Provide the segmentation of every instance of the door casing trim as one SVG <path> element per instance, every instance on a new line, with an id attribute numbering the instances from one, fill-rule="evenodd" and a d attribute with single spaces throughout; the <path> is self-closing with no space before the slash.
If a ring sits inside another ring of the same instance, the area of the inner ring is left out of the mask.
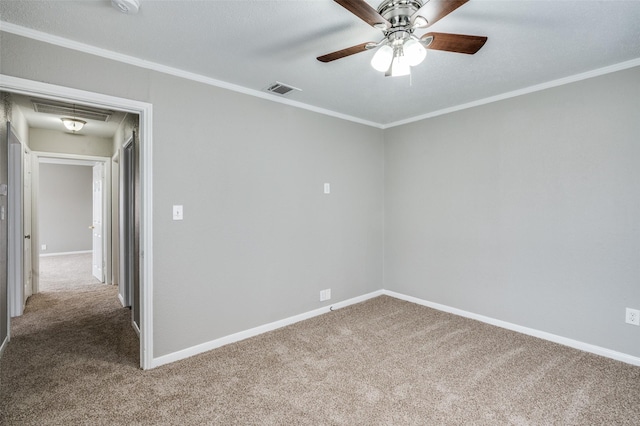
<path id="1" fill-rule="evenodd" d="M 111 198 L 111 157 L 95 156 L 37 151 L 30 151 L 33 156 L 33 165 L 37 170 L 35 176 L 39 176 L 41 164 L 77 165 L 88 167 L 95 165 L 95 163 L 102 163 L 104 167 L 104 178 L 105 186 L 109 192 L 103 194 L 103 235 L 111 235 L 112 221 Z M 105 239 L 103 243 L 103 260 L 105 264 L 110 266 L 104 271 L 104 282 L 108 284 L 112 277 L 111 266 L 111 243 L 110 239 Z M 34 233 L 32 228 L 32 239 L 36 248 L 40 247 L 40 231 L 37 227 Z M 32 203 L 33 208 L 39 215 L 38 200 L 39 195 L 34 195 Z M 37 191 L 33 194 L 39 194 L 39 180 L 31 185 L 37 187 Z M 38 279 L 35 283 L 35 288 L 39 290 L 39 274 Z M 43 257 L 41 253 L 38 257 Z"/>
<path id="2" fill-rule="evenodd" d="M 140 155 L 141 218 L 140 239 L 140 315 L 141 319 L 140 338 L 140 365 L 142 369 L 154 368 L 153 346 L 153 221 L 152 140 L 152 117 L 153 109 L 152 104 L 144 102 L 92 92 L 0 74 L 0 91 L 40 97 L 58 101 L 82 103 L 88 106 L 116 109 L 139 115 L 139 138 L 141 146 Z"/>

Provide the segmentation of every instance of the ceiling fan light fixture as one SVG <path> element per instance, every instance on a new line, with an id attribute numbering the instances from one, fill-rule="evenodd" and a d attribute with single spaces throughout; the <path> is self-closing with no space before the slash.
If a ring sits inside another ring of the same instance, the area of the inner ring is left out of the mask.
<path id="1" fill-rule="evenodd" d="M 409 66 L 416 66 L 423 62 L 426 56 L 426 50 L 424 46 L 418 41 L 412 38 L 411 38 L 405 42 L 403 48 L 404 56 Z"/>
<path id="2" fill-rule="evenodd" d="M 391 64 L 390 72 L 390 76 L 394 77 L 401 76 L 405 76 L 410 74 L 410 66 L 405 56 L 401 55 L 396 55 Z"/>
<path id="3" fill-rule="evenodd" d="M 371 64 L 374 69 L 381 72 L 386 72 L 389 68 L 391 66 L 394 54 L 394 51 L 392 47 L 386 44 L 378 49 L 374 55 L 371 60 Z"/>
<path id="4" fill-rule="evenodd" d="M 61 118 L 61 120 L 66 128 L 70 131 L 74 132 L 78 132 L 79 131 L 83 128 L 86 123 L 86 121 L 81 120 L 74 118 L 68 118 L 64 117 L 66 118 Z"/>

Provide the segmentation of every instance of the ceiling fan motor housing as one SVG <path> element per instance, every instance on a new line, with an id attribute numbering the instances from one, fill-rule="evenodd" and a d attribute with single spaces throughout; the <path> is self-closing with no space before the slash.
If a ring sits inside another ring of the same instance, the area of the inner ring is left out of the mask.
<path id="1" fill-rule="evenodd" d="M 391 28 L 386 31 L 392 31 L 395 29 L 404 28 L 408 31 L 412 26 L 411 18 L 415 12 L 419 10 L 422 6 L 422 2 L 418 0 L 385 0 L 377 9 L 378 13 L 383 17 L 391 24 Z"/>

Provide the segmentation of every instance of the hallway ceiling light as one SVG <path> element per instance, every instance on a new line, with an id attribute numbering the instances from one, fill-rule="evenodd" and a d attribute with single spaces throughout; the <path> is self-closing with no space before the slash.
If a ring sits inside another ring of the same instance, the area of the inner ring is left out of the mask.
<path id="1" fill-rule="evenodd" d="M 86 121 L 74 118 L 70 118 L 64 117 L 66 118 L 61 118 L 61 120 L 66 128 L 74 133 L 80 131 L 86 123 Z"/>

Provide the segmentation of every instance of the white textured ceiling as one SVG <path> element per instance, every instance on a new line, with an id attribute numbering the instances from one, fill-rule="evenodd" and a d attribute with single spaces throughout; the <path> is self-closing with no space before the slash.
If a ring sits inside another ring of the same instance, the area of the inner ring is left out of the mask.
<path id="1" fill-rule="evenodd" d="M 369 66 L 373 52 L 369 51 L 328 63 L 316 61 L 317 56 L 364 42 L 381 40 L 381 34 L 331 0 L 253 1 L 159 1 L 143 0 L 138 15 L 125 15 L 112 8 L 109 0 L 79 1 L 11 1 L 1 0 L 0 15 L 2 21 L 187 71 L 250 89 L 260 91 L 276 80 L 303 89 L 288 96 L 291 100 L 382 125 L 396 122 L 640 58 L 640 0 L 614 1 L 472 0 L 426 30 L 416 31 L 417 36 L 428 31 L 488 36 L 488 42 L 473 56 L 431 50 L 424 63 L 412 69 L 412 77 L 386 77 Z M 368 1 L 375 9 L 379 2 Z"/>

